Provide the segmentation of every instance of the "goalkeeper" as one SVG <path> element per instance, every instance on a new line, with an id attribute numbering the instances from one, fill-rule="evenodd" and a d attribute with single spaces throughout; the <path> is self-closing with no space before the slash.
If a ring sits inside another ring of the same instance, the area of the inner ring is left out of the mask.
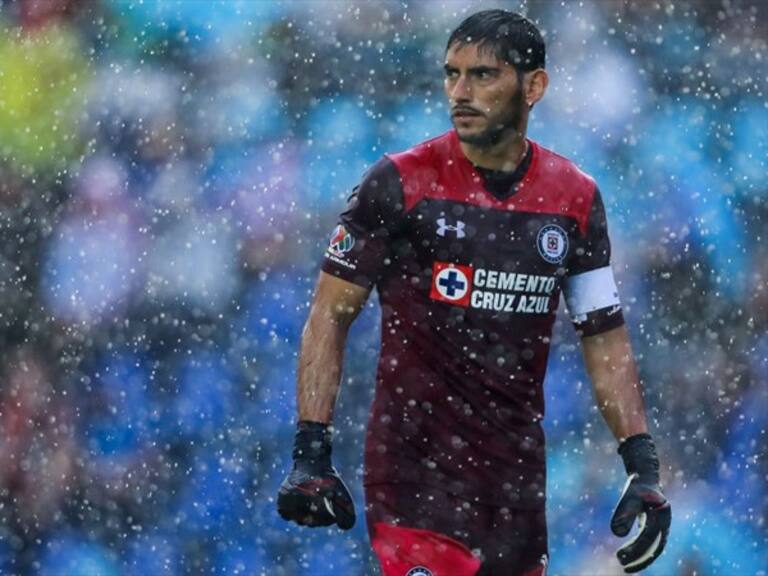
<path id="1" fill-rule="evenodd" d="M 367 527 L 384 576 L 543 575 L 548 561 L 545 492 L 544 396 L 542 389 L 552 328 L 561 294 L 581 341 L 585 362 L 602 415 L 615 437 L 628 477 L 609 526 L 618 537 L 626 537 L 637 519 L 639 534 L 616 552 L 626 572 L 638 572 L 652 563 L 664 549 L 671 518 L 670 506 L 659 487 L 659 459 L 647 427 L 639 382 L 610 263 L 610 245 L 601 193 L 593 179 L 569 161 L 526 137 L 529 114 L 546 92 L 545 47 L 540 31 L 526 18 L 505 10 L 487 10 L 468 17 L 448 38 L 444 66 L 444 84 L 454 129 L 401 153 L 386 155 L 365 175 L 332 233 L 302 341 L 298 374 L 299 421 L 293 451 L 294 467 L 280 489 L 277 503 L 280 516 L 303 525 L 351 527 L 356 519 L 351 496 L 331 462 L 332 422 L 348 328 L 375 286 L 382 309 L 382 338 L 375 395 L 367 427 L 364 478 Z"/>

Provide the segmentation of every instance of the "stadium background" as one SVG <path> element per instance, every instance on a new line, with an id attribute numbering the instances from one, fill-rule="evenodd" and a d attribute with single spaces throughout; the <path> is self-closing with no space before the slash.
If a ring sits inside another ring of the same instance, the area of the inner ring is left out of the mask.
<path id="1" fill-rule="evenodd" d="M 273 496 L 291 461 L 296 351 L 323 248 L 346 196 L 364 170 L 385 151 L 397 151 L 449 127 L 441 89 L 441 59 L 447 34 L 467 13 L 499 2 L 119 2 L 25 0 L 0 6 L 0 573 L 53 575 L 242 574 L 367 574 L 370 560 L 363 521 L 348 533 L 292 527 L 276 518 Z M 766 8 L 758 2 L 703 2 L 533 2 L 522 7 L 546 32 L 551 88 L 532 116 L 531 137 L 574 159 L 596 177 L 606 198 L 619 285 L 645 385 L 649 415 L 662 458 L 665 489 L 675 508 L 669 549 L 647 574 L 767 574 L 768 247 Z M 607 520 L 625 477 L 613 443 L 595 408 L 571 327 L 558 321 L 546 384 L 552 574 L 618 574 Z M 374 298 L 352 329 L 337 424 L 335 459 L 361 508 L 361 445 L 377 350 L 377 309 Z"/>

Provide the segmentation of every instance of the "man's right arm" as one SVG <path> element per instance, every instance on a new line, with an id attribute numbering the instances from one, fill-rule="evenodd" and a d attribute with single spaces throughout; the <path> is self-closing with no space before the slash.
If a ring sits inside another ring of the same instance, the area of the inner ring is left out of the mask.
<path id="1" fill-rule="evenodd" d="M 338 225 L 331 236 L 308 320 L 303 331 L 299 362 L 297 391 L 299 420 L 330 424 L 340 381 L 344 347 L 349 326 L 362 308 L 370 292 L 390 260 L 389 250 L 394 232 L 399 226 L 403 217 L 404 196 L 399 172 L 390 159 L 384 157 L 372 167 L 350 197 Z"/>
<path id="2" fill-rule="evenodd" d="M 321 271 L 309 316 L 303 331 L 298 369 L 297 394 L 299 420 L 331 424 L 340 382 L 343 362 L 343 354 L 349 327 L 357 316 L 367 300 L 370 290 L 356 284 L 338 278 Z"/>
<path id="3" fill-rule="evenodd" d="M 293 450 L 293 468 L 279 489 L 277 503 L 278 512 L 285 519 L 307 526 L 324 526 L 336 524 L 343 529 L 350 529 L 355 523 L 355 512 L 352 497 L 332 463 L 332 421 L 342 373 L 343 355 L 349 327 L 361 310 L 371 290 L 389 262 L 390 242 L 403 216 L 403 193 L 398 171 L 389 159 L 384 158 L 373 166 L 350 198 L 348 204 L 331 236 L 306 325 L 302 336 L 297 379 L 298 421 Z"/>
<path id="4" fill-rule="evenodd" d="M 336 524 L 343 529 L 349 529 L 354 525 L 356 516 L 351 494 L 331 462 L 331 422 L 338 392 L 343 361 L 343 352 L 349 327 L 362 308 L 369 293 L 368 289 L 321 272 L 307 323 L 303 332 L 298 375 L 298 394 L 299 418 L 293 452 L 294 467 L 279 489 L 277 503 L 278 512 L 285 519 L 307 526 L 325 526 Z"/>

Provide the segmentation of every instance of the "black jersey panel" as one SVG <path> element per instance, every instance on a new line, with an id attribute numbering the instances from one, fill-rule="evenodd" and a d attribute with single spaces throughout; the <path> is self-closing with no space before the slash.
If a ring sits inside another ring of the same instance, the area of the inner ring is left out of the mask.
<path id="1" fill-rule="evenodd" d="M 384 269 L 391 260 L 389 254 L 392 240 L 401 224 L 404 215 L 402 183 L 396 167 L 388 158 L 383 157 L 369 171 L 348 200 L 346 210 L 341 214 L 339 223 L 332 233 L 325 255 L 323 271 L 367 288 L 373 287 L 382 274 Z"/>

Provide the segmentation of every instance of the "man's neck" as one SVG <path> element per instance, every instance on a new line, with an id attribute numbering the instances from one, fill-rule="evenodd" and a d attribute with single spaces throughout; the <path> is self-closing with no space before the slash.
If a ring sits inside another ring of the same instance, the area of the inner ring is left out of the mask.
<path id="1" fill-rule="evenodd" d="M 467 158 L 473 165 L 488 169 L 509 172 L 514 171 L 523 159 L 527 150 L 527 144 L 524 133 L 513 133 L 494 144 L 486 147 L 482 147 L 460 141 L 461 149 Z"/>

